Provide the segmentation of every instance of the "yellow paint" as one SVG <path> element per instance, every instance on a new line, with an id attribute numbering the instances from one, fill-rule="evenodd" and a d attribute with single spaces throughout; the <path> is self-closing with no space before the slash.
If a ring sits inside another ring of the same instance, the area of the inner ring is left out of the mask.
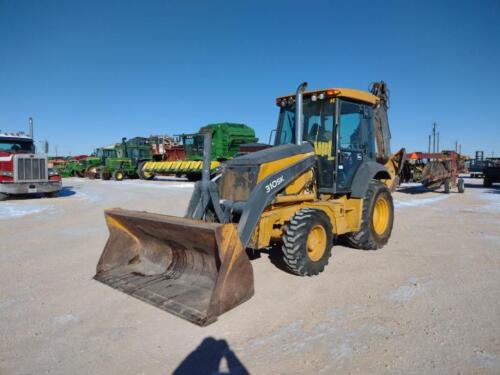
<path id="1" fill-rule="evenodd" d="M 303 94 L 305 98 L 315 94 L 317 95 L 324 92 L 327 97 L 335 97 L 351 99 L 374 105 L 379 102 L 379 98 L 369 92 L 355 89 L 345 88 L 330 88 L 319 90 L 307 91 Z M 277 101 L 286 98 L 294 98 L 296 94 L 292 94 L 283 96 L 277 98 Z"/>
<path id="2" fill-rule="evenodd" d="M 164 161 L 156 162 L 152 161 L 145 163 L 144 168 L 145 171 L 150 172 L 175 173 L 182 173 L 191 172 L 202 171 L 203 165 L 203 161 L 187 161 L 181 160 L 179 161 Z M 211 169 L 217 168 L 221 163 L 217 161 L 211 161 Z"/>
<path id="3" fill-rule="evenodd" d="M 285 197 L 289 195 L 296 195 L 300 193 L 305 189 L 306 185 L 311 185 L 312 182 L 315 186 L 313 179 L 313 174 L 312 170 L 306 171 L 308 172 L 303 173 L 294 180 L 286 187 L 284 193 L 286 194 L 283 196 L 279 196 L 276 198 Z"/>
<path id="4" fill-rule="evenodd" d="M 317 142 L 313 142 L 315 151 L 315 154 L 319 156 L 325 156 L 329 158 L 330 160 L 334 159 L 331 154 L 332 152 L 332 141 L 315 141 Z"/>
<path id="5" fill-rule="evenodd" d="M 257 183 L 261 182 L 262 180 L 271 175 L 292 165 L 296 163 L 309 157 L 314 155 L 314 152 L 310 152 L 308 153 L 300 154 L 285 158 L 265 163 L 261 164 L 257 181 Z"/>
<path id="6" fill-rule="evenodd" d="M 389 223 L 390 213 L 389 204 L 385 197 L 379 197 L 375 203 L 374 208 L 372 219 L 373 227 L 375 231 L 378 235 L 382 235 L 387 229 Z"/>
<path id="7" fill-rule="evenodd" d="M 307 247 L 307 254 L 310 259 L 314 262 L 318 262 L 324 254 L 326 249 L 327 235 L 325 230 L 323 226 L 318 224 L 313 227 L 310 231 L 307 240 L 306 249 Z"/>
<path id="8" fill-rule="evenodd" d="M 257 249 L 268 247 L 274 241 L 280 241 L 283 234 L 283 230 L 286 223 L 302 208 L 306 207 L 321 210 L 328 216 L 332 225 L 332 230 L 334 234 L 339 235 L 347 233 L 360 231 L 363 199 L 349 199 L 345 196 L 335 199 L 318 200 L 308 201 L 302 201 L 294 203 L 280 203 L 276 202 L 263 212 L 254 232 L 249 247 Z"/>

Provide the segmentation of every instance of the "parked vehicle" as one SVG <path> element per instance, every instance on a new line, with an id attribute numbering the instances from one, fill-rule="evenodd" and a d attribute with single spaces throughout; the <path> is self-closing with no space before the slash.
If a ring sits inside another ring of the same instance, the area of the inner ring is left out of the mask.
<path id="1" fill-rule="evenodd" d="M 157 175 L 168 175 L 185 176 L 190 180 L 198 180 L 201 178 L 204 142 L 204 133 L 210 133 L 212 137 L 211 166 L 211 173 L 214 173 L 223 161 L 231 159 L 240 152 L 240 146 L 244 144 L 257 142 L 259 140 L 255 136 L 255 131 L 250 127 L 244 124 L 228 123 L 220 123 L 207 125 L 201 128 L 198 133 L 190 134 L 184 134 L 178 135 L 182 140 L 185 157 L 185 160 L 170 160 L 157 162 L 153 161 L 145 163 L 139 171 L 139 176 L 143 179 L 150 179 Z"/>
<path id="2" fill-rule="evenodd" d="M 29 133 L 20 132 L 14 133 L 0 133 L 0 200 L 4 200 L 13 195 L 24 194 L 34 194 L 41 193 L 48 197 L 57 197 L 62 187 L 61 178 L 57 171 L 48 167 L 48 157 L 46 153 L 48 149 L 47 143 L 45 153 L 37 153 L 35 147 L 33 136 L 33 126 L 32 117 L 29 120 Z"/>
<path id="3" fill-rule="evenodd" d="M 124 137 L 121 143 L 115 145 L 113 149 L 114 153 L 113 155 L 106 157 L 104 163 L 96 168 L 96 171 L 102 180 L 106 180 L 113 179 L 117 181 L 121 181 L 125 178 L 139 178 L 138 170 L 142 168 L 144 164 L 152 159 L 152 154 L 151 147 L 148 142 L 139 141 L 137 137 L 128 141 Z"/>

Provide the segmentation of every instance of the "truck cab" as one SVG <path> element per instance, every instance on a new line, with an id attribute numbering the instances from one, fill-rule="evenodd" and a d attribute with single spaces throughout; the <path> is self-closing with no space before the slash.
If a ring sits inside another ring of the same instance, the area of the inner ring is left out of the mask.
<path id="1" fill-rule="evenodd" d="M 33 137 L 20 131 L 19 133 L 0 133 L 0 200 L 4 200 L 12 195 L 41 193 L 49 197 L 57 196 L 62 187 L 61 178 L 55 170 L 48 168 L 48 158 L 46 154 L 36 153 Z"/>

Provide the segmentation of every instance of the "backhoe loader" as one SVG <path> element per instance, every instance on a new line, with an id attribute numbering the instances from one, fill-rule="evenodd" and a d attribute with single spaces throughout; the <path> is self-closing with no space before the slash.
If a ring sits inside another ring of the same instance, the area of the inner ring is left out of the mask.
<path id="1" fill-rule="evenodd" d="M 253 271 L 246 249 L 280 249 L 284 262 L 292 273 L 302 276 L 313 276 L 323 271 L 329 260 L 332 247 L 341 237 L 354 248 L 373 250 L 383 247 L 388 241 L 392 230 L 394 214 L 391 192 L 400 170 L 403 152 L 390 156 L 390 137 L 387 116 L 387 88 L 383 81 L 374 84 L 369 92 L 344 88 L 306 91 L 307 83 L 301 83 L 295 94 L 279 97 L 276 102 L 280 110 L 274 147 L 237 157 L 226 162 L 220 175 L 210 181 L 210 135 L 205 135 L 203 179 L 196 183 L 185 217 L 180 217 L 119 209 L 105 210 L 105 216 L 110 235 L 97 266 L 96 280 L 201 326 L 214 322 L 218 316 L 249 299 L 254 294 Z"/>

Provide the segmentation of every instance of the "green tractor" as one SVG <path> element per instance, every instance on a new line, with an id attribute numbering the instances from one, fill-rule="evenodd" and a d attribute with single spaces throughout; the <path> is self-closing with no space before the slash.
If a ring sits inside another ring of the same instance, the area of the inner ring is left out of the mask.
<path id="1" fill-rule="evenodd" d="M 98 165 L 102 163 L 101 158 L 94 156 L 88 156 L 86 157 L 69 159 L 65 164 L 55 168 L 58 169 L 57 170 L 62 177 L 84 177 L 89 169 Z"/>
<path id="2" fill-rule="evenodd" d="M 96 149 L 93 155 L 81 161 L 84 169 L 84 176 L 91 179 L 99 178 L 99 170 L 100 166 L 105 165 L 107 158 L 111 158 L 116 157 L 116 144 L 113 145 L 102 147 Z"/>
<path id="3" fill-rule="evenodd" d="M 125 177 L 132 178 L 139 178 L 138 169 L 142 167 L 146 162 L 152 160 L 152 155 L 151 146 L 144 142 L 138 142 L 136 138 L 128 141 L 124 137 L 121 144 L 116 144 L 113 148 L 114 154 L 106 157 L 104 163 L 96 168 L 96 172 L 101 180 L 107 180 L 112 179 L 118 181 L 122 181 Z"/>
<path id="4" fill-rule="evenodd" d="M 150 161 L 143 164 L 139 170 L 139 174 L 141 179 L 150 179 L 157 175 L 173 175 L 180 176 L 184 175 L 192 181 L 201 179 L 204 139 L 204 134 L 208 132 L 211 133 L 212 139 L 211 164 L 211 172 L 214 173 L 223 161 L 231 159 L 240 152 L 240 146 L 243 144 L 253 143 L 258 141 L 252 128 L 244 124 L 228 123 L 219 123 L 207 125 L 201 128 L 198 133 L 190 134 L 183 134 L 179 135 L 183 143 L 185 155 L 185 160 L 167 161 Z"/>

